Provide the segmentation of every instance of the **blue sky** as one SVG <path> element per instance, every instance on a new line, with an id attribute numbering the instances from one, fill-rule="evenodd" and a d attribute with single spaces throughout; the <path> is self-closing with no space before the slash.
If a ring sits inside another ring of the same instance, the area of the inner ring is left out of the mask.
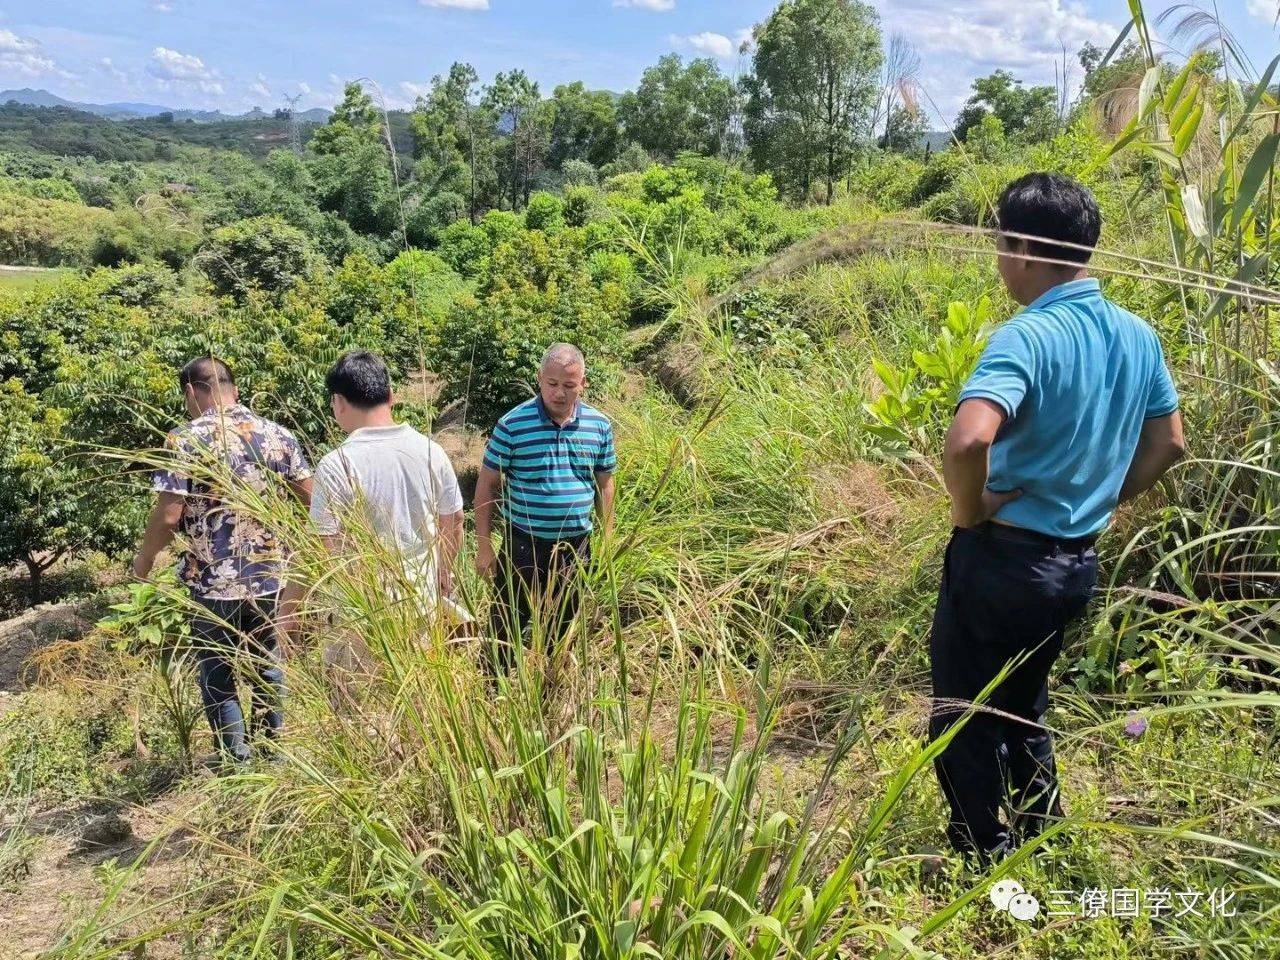
<path id="1" fill-rule="evenodd" d="M 284 95 L 302 93 L 304 107 L 333 105 L 345 79 L 375 79 L 390 106 L 405 106 L 455 59 L 472 62 L 486 81 L 497 71 L 522 66 L 549 92 L 556 84 L 581 79 L 591 87 L 620 90 L 635 86 L 644 68 L 666 52 L 714 56 L 730 73 L 745 66 L 736 50 L 752 25 L 768 16 L 774 0 L 344 0 L 0 0 L 0 87 L 42 87 L 71 99 L 96 102 L 130 100 L 240 112 L 256 104 L 268 109 L 282 104 Z M 921 52 L 923 87 L 939 113 L 949 121 L 964 98 L 970 79 L 1002 66 L 1031 82 L 1051 82 L 1065 42 L 1074 68 L 1074 52 L 1088 39 L 1105 47 L 1128 18 L 1125 0 L 874 0 L 886 32 L 903 31 Z M 1218 0 L 1228 26 L 1245 45 L 1259 70 L 1280 47 L 1275 24 L 1278 0 Z M 1171 5 L 1169 0 L 1146 0 L 1150 17 Z"/>

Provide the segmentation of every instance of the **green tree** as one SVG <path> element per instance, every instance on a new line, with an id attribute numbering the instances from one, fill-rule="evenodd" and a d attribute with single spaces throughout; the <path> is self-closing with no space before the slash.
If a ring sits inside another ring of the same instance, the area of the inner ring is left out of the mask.
<path id="1" fill-rule="evenodd" d="M 617 157 L 619 143 L 619 127 L 614 97 L 606 91 L 588 91 L 581 81 L 555 87 L 550 103 L 552 115 L 547 159 L 550 166 L 559 170 L 568 161 L 586 161 L 597 168 L 611 162 Z"/>
<path id="2" fill-rule="evenodd" d="M 628 302 L 627 291 L 614 279 L 593 277 L 587 266 L 581 231 L 562 230 L 548 234 L 535 230 L 521 230 L 495 243 L 475 298 L 465 293 L 455 301 L 442 328 L 433 361 L 444 382 L 443 401 L 464 400 L 467 420 L 488 429 L 509 406 L 529 396 L 542 352 L 551 342 L 566 341 L 579 345 L 587 355 L 593 381 L 607 387 L 610 363 L 616 364 L 623 351 Z"/>
<path id="3" fill-rule="evenodd" d="M 310 151 L 320 155 L 345 153 L 348 149 L 351 141 L 376 142 L 381 137 L 379 112 L 359 82 L 352 82 L 345 85 L 343 100 L 336 106 L 327 123 L 314 132 L 307 146 Z"/>
<path id="4" fill-rule="evenodd" d="M 719 154 L 727 142 L 734 105 L 734 86 L 711 59 L 694 59 L 686 66 L 679 55 L 669 53 L 645 71 L 637 91 L 625 93 L 618 104 L 618 114 L 627 138 L 652 154 L 672 159 L 682 152 L 694 152 L 709 155 Z"/>
<path id="5" fill-rule="evenodd" d="M 246 303 L 255 292 L 277 301 L 309 270 L 312 254 L 307 235 L 276 217 L 256 217 L 215 230 L 197 260 L 218 295 L 230 297 L 238 303 Z"/>
<path id="6" fill-rule="evenodd" d="M 344 97 L 327 124 L 316 130 L 308 144 L 312 159 L 309 165 L 315 184 L 320 209 L 337 213 L 357 232 L 378 237 L 388 237 L 397 225 L 395 185 L 392 176 L 390 159 L 378 111 L 359 83 L 347 84 Z"/>
<path id="7" fill-rule="evenodd" d="M 499 73 L 485 91 L 483 105 L 496 118 L 500 130 L 504 133 L 497 150 L 499 179 L 498 200 L 509 199 L 511 209 L 516 210 L 528 201 L 535 175 L 546 159 L 550 130 L 550 110 L 541 103 L 538 85 L 521 70 L 514 70 L 507 74 Z"/>
<path id="8" fill-rule="evenodd" d="M 494 187 L 494 152 L 495 120 L 491 113 L 478 102 L 478 75 L 470 64 L 455 62 L 446 77 L 434 76 L 429 94 L 418 101 L 410 120 L 414 146 L 414 156 L 421 163 L 415 178 L 425 180 L 422 162 L 429 163 L 430 193 L 452 192 L 465 196 L 469 215 L 473 223 L 478 220 L 483 199 Z"/>
<path id="9" fill-rule="evenodd" d="M 0 564 L 24 563 L 29 571 L 29 599 L 32 604 L 42 601 L 42 574 L 65 554 L 94 549 L 114 554 L 131 546 L 139 515 L 138 499 L 117 479 L 109 478 L 67 440 L 68 424 L 72 418 L 68 410 L 47 404 L 25 391 L 19 379 L 0 382 L 0 516 Z"/>
<path id="10" fill-rule="evenodd" d="M 916 156 L 923 152 L 922 144 L 924 135 L 927 130 L 926 119 L 922 111 L 908 106 L 899 106 L 893 108 L 887 120 L 885 132 L 880 139 L 879 145 L 884 150 L 909 156 Z"/>
<path id="11" fill-rule="evenodd" d="M 975 79 L 972 84 L 972 94 L 966 101 L 955 122 L 954 133 L 959 140 L 965 140 L 970 130 L 988 115 L 993 115 L 1000 120 L 1004 134 L 1010 139 L 1019 142 L 1039 142 L 1052 138 L 1059 124 L 1056 90 L 1051 86 L 1036 86 L 1027 88 L 1007 70 L 997 70 L 989 76 Z"/>
<path id="12" fill-rule="evenodd" d="M 765 23 L 755 27 L 754 74 L 747 81 L 746 135 L 757 168 L 770 171 L 780 186 L 794 197 L 807 198 L 815 181 L 825 181 L 825 200 L 832 202 L 836 185 L 849 170 L 859 138 L 869 136 L 882 56 L 876 11 L 859 0 L 785 0 Z"/>

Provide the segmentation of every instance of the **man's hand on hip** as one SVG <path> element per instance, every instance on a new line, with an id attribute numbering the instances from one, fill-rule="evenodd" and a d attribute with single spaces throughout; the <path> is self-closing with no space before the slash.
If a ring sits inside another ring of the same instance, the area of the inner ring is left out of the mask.
<path id="1" fill-rule="evenodd" d="M 954 525 L 962 528 L 975 527 L 992 519 L 1008 503 L 1020 498 L 1022 494 L 1021 489 L 999 492 L 984 487 L 979 504 L 966 508 L 953 501 L 951 508 L 951 518 Z"/>

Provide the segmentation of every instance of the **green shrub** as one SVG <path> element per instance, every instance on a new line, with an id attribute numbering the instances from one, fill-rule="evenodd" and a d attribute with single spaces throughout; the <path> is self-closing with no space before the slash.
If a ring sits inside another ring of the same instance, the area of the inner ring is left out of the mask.
<path id="1" fill-rule="evenodd" d="M 539 192 L 532 195 L 524 213 L 524 222 L 527 229 L 550 233 L 560 229 L 565 225 L 565 209 L 560 199 L 548 193 Z"/>
<path id="2" fill-rule="evenodd" d="M 576 186 L 566 190 L 563 202 L 563 214 L 565 225 L 572 227 L 584 227 L 604 210 L 600 192 L 592 186 Z"/>
<path id="3" fill-rule="evenodd" d="M 239 304 L 246 303 L 255 292 L 277 302 L 312 266 L 311 246 L 305 234 L 273 215 L 248 219 L 214 231 L 199 258 L 199 264 L 218 295 L 229 297 Z"/>
<path id="4" fill-rule="evenodd" d="M 563 185 L 567 188 L 582 186 L 597 187 L 600 179 L 598 170 L 590 163 L 584 160 L 570 159 L 563 164 L 561 171 Z"/>
<path id="5" fill-rule="evenodd" d="M 877 156 L 874 162 L 857 172 L 852 180 L 855 193 L 869 200 L 877 207 L 884 210 L 899 210 L 911 205 L 919 181 L 925 170 L 925 164 L 919 160 L 896 153 L 885 153 Z"/>
<path id="6" fill-rule="evenodd" d="M 578 345 L 587 356 L 590 376 L 604 388 L 616 378 L 615 365 L 621 354 L 628 303 L 626 291 L 616 279 L 595 280 L 583 264 L 583 251 L 572 230 L 548 236 L 531 230 L 495 247 L 488 275 L 481 280 L 478 298 L 463 294 L 454 303 L 443 326 L 432 359 L 445 384 L 443 399 L 465 401 L 469 421 L 487 429 L 509 407 L 531 394 L 542 352 L 553 342 L 566 341 Z"/>

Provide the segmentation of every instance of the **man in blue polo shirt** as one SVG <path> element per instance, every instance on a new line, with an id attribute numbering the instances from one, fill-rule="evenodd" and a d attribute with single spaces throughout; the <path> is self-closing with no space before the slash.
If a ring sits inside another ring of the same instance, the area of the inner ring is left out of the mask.
<path id="1" fill-rule="evenodd" d="M 1084 612 L 1098 576 L 1094 542 L 1118 504 L 1148 490 L 1182 455 L 1184 446 L 1178 399 L 1157 335 L 1147 323 L 1106 299 L 1085 268 L 1100 235 L 1101 215 L 1090 191 L 1063 175 L 1032 173 L 1010 184 L 998 200 L 998 267 L 1004 285 L 1024 309 L 994 333 L 964 390 L 945 444 L 944 475 L 955 529 L 947 548 L 930 646 L 934 704 L 929 731 L 935 740 L 951 727 L 1008 663 L 1016 664 L 983 707 L 959 730 L 935 764 L 951 813 L 948 836 L 955 849 L 985 862 L 1011 851 L 1024 838 L 1042 832 L 1049 819 L 1062 817 L 1052 739 L 1043 723 L 1048 701 L 1047 680 L 1069 624 Z M 1012 792 L 1009 826 L 999 816 Z"/>
<path id="2" fill-rule="evenodd" d="M 478 572 L 495 585 L 496 597 L 492 622 L 495 642 L 494 673 L 507 672 L 513 661 L 514 643 L 521 642 L 526 625 L 541 648 L 550 651 L 561 638 L 579 609 L 579 574 L 589 555 L 594 510 L 598 511 L 606 538 L 611 534 L 616 458 L 612 425 L 604 415 L 580 400 L 587 383 L 584 355 L 574 346 L 558 342 L 546 350 L 539 369 L 539 394 L 511 410 L 498 421 L 487 447 L 475 492 Z M 492 539 L 494 507 L 501 503 L 503 548 L 495 555 Z"/>

